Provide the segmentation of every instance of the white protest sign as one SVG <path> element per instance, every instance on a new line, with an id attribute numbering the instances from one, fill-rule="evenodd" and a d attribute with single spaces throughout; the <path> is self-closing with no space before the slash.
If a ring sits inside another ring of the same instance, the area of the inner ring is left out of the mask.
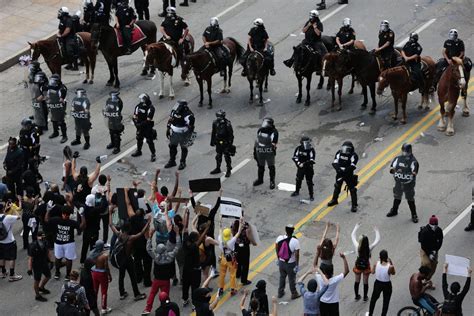
<path id="1" fill-rule="evenodd" d="M 220 208 L 220 212 L 222 217 L 225 217 L 238 218 L 242 217 L 242 202 L 236 199 L 226 197 L 222 197 L 221 199 Z"/>
<path id="2" fill-rule="evenodd" d="M 468 277 L 468 269 L 470 266 L 470 260 L 467 258 L 451 255 L 446 254 L 445 256 L 445 260 L 448 265 L 448 269 L 447 274 L 452 275 L 460 276 L 464 277 Z"/>

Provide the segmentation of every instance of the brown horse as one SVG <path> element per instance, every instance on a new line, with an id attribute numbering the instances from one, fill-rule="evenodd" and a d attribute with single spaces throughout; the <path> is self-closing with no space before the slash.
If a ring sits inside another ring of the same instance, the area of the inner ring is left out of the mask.
<path id="1" fill-rule="evenodd" d="M 328 86 L 331 90 L 332 98 L 332 109 L 335 105 L 335 84 L 337 81 L 338 87 L 338 106 L 334 109 L 339 112 L 342 108 L 342 94 L 343 80 L 345 76 L 351 74 L 351 69 L 344 64 L 339 61 L 341 52 L 342 51 L 338 50 L 336 51 L 332 51 L 326 54 L 323 59 L 323 73 L 322 71 L 323 76 L 328 76 Z M 362 41 L 356 40 L 354 43 L 354 48 L 357 49 L 366 51 L 366 47 Z M 355 82 L 354 74 L 352 72 L 352 78 L 351 87 L 348 93 L 352 95 L 353 91 Z"/>
<path id="2" fill-rule="evenodd" d="M 212 99 L 211 94 L 212 80 L 212 76 L 216 73 L 220 72 L 216 58 L 213 54 L 203 46 L 196 52 L 185 56 L 182 65 L 182 72 L 181 76 L 183 80 L 187 77 L 191 69 L 193 70 L 199 86 L 200 92 L 200 100 L 198 106 L 203 107 L 203 81 L 207 81 L 207 89 L 209 100 L 208 109 L 212 109 Z M 244 49 L 238 41 L 230 37 L 226 37 L 223 41 L 224 49 L 228 49 L 230 58 L 226 66 L 226 70 L 224 73 L 224 86 L 220 93 L 229 93 L 231 86 L 231 80 L 233 69 L 233 63 L 238 61 L 242 56 L 244 52 Z"/>
<path id="3" fill-rule="evenodd" d="M 124 55 L 126 51 L 124 47 L 119 47 L 116 34 L 114 28 L 108 25 L 102 25 L 98 23 L 94 23 L 91 27 L 92 40 L 93 46 L 97 49 L 101 50 L 108 65 L 110 76 L 106 85 L 110 86 L 114 85 L 115 88 L 120 88 L 120 81 L 118 75 L 118 57 Z M 145 20 L 139 20 L 134 24 L 138 25 L 146 37 L 143 39 L 135 43 L 130 47 L 133 53 L 140 47 L 144 53 L 147 44 L 155 43 L 156 41 L 157 28 L 154 22 Z"/>
<path id="4" fill-rule="evenodd" d="M 407 97 L 409 92 L 419 88 L 422 96 L 421 103 L 418 107 L 418 109 L 422 109 L 429 110 L 430 94 L 432 95 L 432 87 L 434 75 L 436 70 L 435 62 L 430 56 L 421 56 L 422 70 L 424 78 L 423 86 L 421 88 L 418 83 L 411 80 L 407 66 L 399 66 L 385 70 L 380 74 L 378 82 L 377 94 L 381 95 L 386 87 L 390 86 L 392 94 L 394 100 L 395 110 L 392 114 L 392 119 L 397 120 L 398 112 L 398 103 L 401 102 L 402 110 L 402 117 L 400 121 L 404 125 L 407 119 L 406 110 Z"/>
<path id="5" fill-rule="evenodd" d="M 438 126 L 438 131 L 445 131 L 446 136 L 450 136 L 454 135 L 454 130 L 453 119 L 454 117 L 456 104 L 462 90 L 466 90 L 467 82 L 464 73 L 463 61 L 457 57 L 452 58 L 453 63 L 449 65 L 443 73 L 441 77 L 437 88 L 438 98 L 440 106 L 440 120 Z M 466 99 L 464 99 L 463 116 L 469 116 L 469 110 Z M 445 116 L 448 116 L 448 122 L 446 126 Z"/>
<path id="6" fill-rule="evenodd" d="M 154 77 L 156 68 L 160 73 L 160 86 L 159 99 L 164 98 L 164 81 L 165 75 L 169 75 L 169 83 L 170 87 L 169 94 L 169 99 L 174 99 L 175 96 L 173 86 L 173 76 L 174 70 L 180 62 L 182 67 L 182 58 L 178 62 L 178 54 L 173 45 L 165 42 L 158 42 L 150 44 L 145 47 L 145 64 L 141 75 L 144 76 L 148 74 L 148 69 L 150 72 L 148 77 Z M 194 48 L 194 40 L 190 33 L 188 34 L 181 53 L 184 56 L 193 52 Z M 184 85 L 188 85 L 187 77 Z"/>
<path id="7" fill-rule="evenodd" d="M 41 54 L 52 74 L 57 74 L 61 76 L 61 66 L 68 63 L 68 59 L 63 57 L 60 51 L 60 48 L 57 39 L 50 39 L 46 40 L 41 40 L 33 43 L 27 42 L 30 46 L 32 60 L 37 60 Z M 91 84 L 93 83 L 96 60 L 96 52 L 91 42 L 91 34 L 86 32 L 78 32 L 77 34 L 83 44 L 84 49 L 80 49 L 80 58 L 84 61 L 86 68 L 86 79 L 82 82 Z"/>

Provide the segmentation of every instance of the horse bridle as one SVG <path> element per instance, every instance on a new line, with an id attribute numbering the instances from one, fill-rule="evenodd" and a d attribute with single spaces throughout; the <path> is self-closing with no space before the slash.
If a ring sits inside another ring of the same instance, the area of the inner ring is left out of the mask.
<path id="1" fill-rule="evenodd" d="M 206 70 L 212 65 L 212 56 L 211 58 L 208 62 L 204 67 L 203 69 L 199 70 L 194 67 L 192 63 L 191 64 L 190 70 L 192 70 L 196 72 L 197 74 L 201 74 Z M 207 54 L 210 54 L 210 52 L 206 51 Z"/>
<path id="2" fill-rule="evenodd" d="M 295 72 L 298 74 L 300 74 L 305 73 L 308 68 L 309 67 L 312 60 L 315 56 L 315 54 L 319 54 L 319 52 L 315 52 L 314 54 L 307 48 L 305 46 L 304 50 L 305 49 L 309 51 L 311 55 L 309 59 L 306 64 L 301 71 L 297 71 L 295 68 Z"/>
<path id="3" fill-rule="evenodd" d="M 259 55 L 260 55 L 260 56 L 263 60 L 263 61 L 259 67 L 257 69 L 257 74 L 260 71 L 263 66 L 265 62 L 265 58 L 263 54 L 256 50 L 254 50 L 253 53 L 255 53 Z M 250 55 L 249 56 L 250 58 Z M 248 58 L 247 59 L 248 61 Z"/>

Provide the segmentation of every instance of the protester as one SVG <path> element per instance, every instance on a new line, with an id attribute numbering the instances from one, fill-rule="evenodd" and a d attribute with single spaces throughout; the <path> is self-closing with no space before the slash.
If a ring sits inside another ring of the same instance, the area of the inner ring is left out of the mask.
<path id="1" fill-rule="evenodd" d="M 17 247 L 15 239 L 13 233 L 13 227 L 16 221 L 20 220 L 21 217 L 18 215 L 9 215 L 5 214 L 5 205 L 2 203 L 0 203 L 0 223 L 4 228 L 0 237 L 0 266 L 1 270 L 0 274 L 0 278 L 4 278 L 7 277 L 6 268 L 6 263 L 10 264 L 9 265 L 9 281 L 12 282 L 17 281 L 22 279 L 21 275 L 15 273 L 15 265 L 17 257 Z M 10 208 L 11 202 L 7 202 L 6 209 Z"/>
<path id="2" fill-rule="evenodd" d="M 266 284 L 265 280 L 259 280 L 256 284 L 256 289 L 253 290 L 250 297 L 251 301 L 255 299 L 258 301 L 259 308 L 258 308 L 257 312 L 263 314 L 268 315 L 269 313 L 269 309 L 268 298 L 266 292 Z M 249 309 L 251 309 L 250 306 Z"/>
<path id="3" fill-rule="evenodd" d="M 410 279 L 409 288 L 411 297 L 414 304 L 425 309 L 429 314 L 429 315 L 433 315 L 437 309 L 438 304 L 437 300 L 426 292 L 426 290 L 432 287 L 432 281 L 428 279 L 428 276 L 431 275 L 431 271 L 429 267 L 422 266 L 419 268 L 419 272 L 413 274 Z"/>
<path id="4" fill-rule="evenodd" d="M 87 167 L 83 166 L 80 169 L 79 173 L 76 172 L 77 160 L 79 154 L 76 151 L 73 155 L 72 164 L 72 172 L 73 180 L 77 183 L 76 187 L 74 191 L 74 199 L 75 205 L 84 205 L 87 195 L 91 194 L 92 188 L 94 183 L 98 177 L 100 173 L 100 168 L 101 164 L 100 157 L 96 157 L 96 166 L 93 172 L 89 176 Z"/>
<path id="5" fill-rule="evenodd" d="M 208 223 L 201 224 L 199 227 L 195 227 L 200 216 L 196 216 L 193 221 L 193 229 L 203 235 L 206 230 L 204 241 L 199 245 L 200 258 L 200 262 L 203 276 L 206 280 L 209 275 L 210 269 L 213 263 L 215 265 L 215 251 L 214 247 L 219 246 L 219 242 L 214 239 L 208 235 Z"/>
<path id="6" fill-rule="evenodd" d="M 237 264 L 236 278 L 240 278 L 242 286 L 248 285 L 252 282 L 248 279 L 249 268 L 250 262 L 250 244 L 257 246 L 254 236 L 252 234 L 252 230 L 249 223 L 243 221 L 243 227 L 242 232 L 236 241 L 235 248 Z M 239 220 L 235 220 L 232 226 L 232 232 L 235 236 L 240 226 Z"/>
<path id="7" fill-rule="evenodd" d="M 35 300 L 42 302 L 48 301 L 42 294 L 50 294 L 49 290 L 45 288 L 45 286 L 51 277 L 51 274 L 48 263 L 49 263 L 47 242 L 44 238 L 44 231 L 39 231 L 37 235 L 38 239 L 29 245 L 28 254 L 28 275 L 33 275 L 34 281 L 33 288 L 35 292 Z"/>
<path id="8" fill-rule="evenodd" d="M 85 227 L 83 231 L 83 241 L 81 250 L 80 261 L 81 264 L 84 264 L 88 251 L 92 250 L 92 248 L 95 244 L 99 237 L 101 209 L 97 203 L 96 199 L 96 195 L 92 194 L 88 194 L 86 198 L 84 209 L 84 215 L 86 223 Z"/>
<path id="9" fill-rule="evenodd" d="M 421 266 L 429 267 L 430 272 L 427 276 L 427 280 L 431 280 L 431 279 L 435 272 L 438 262 L 438 253 L 442 245 L 443 241 L 443 233 L 442 229 L 438 225 L 438 218 L 433 214 L 429 220 L 429 224 L 421 228 L 418 234 L 418 240 L 420 244 L 421 248 L 420 252 L 421 262 Z M 429 289 L 434 289 L 433 283 Z"/>
<path id="10" fill-rule="evenodd" d="M 379 260 L 373 267 L 371 273 L 375 275 L 376 279 L 374 283 L 374 287 L 371 298 L 368 316 L 372 316 L 374 312 L 376 302 L 379 298 L 381 293 L 383 294 L 383 299 L 382 316 L 386 316 L 388 311 L 391 296 L 392 292 L 392 285 L 390 280 L 390 276 L 395 274 L 395 269 L 393 264 L 391 260 L 388 256 L 388 252 L 385 250 L 381 250 L 379 256 Z"/>
<path id="11" fill-rule="evenodd" d="M 334 244 L 330 238 L 326 238 L 331 223 L 327 222 L 323 235 L 319 244 L 317 247 L 317 254 L 314 260 L 313 267 L 317 267 L 319 259 L 321 259 L 320 269 L 324 269 L 324 266 L 328 267 L 333 265 L 332 260 L 336 249 L 339 242 L 339 237 L 340 229 L 339 224 L 336 224 L 336 235 Z"/>
<path id="12" fill-rule="evenodd" d="M 157 308 L 155 312 L 155 316 L 168 316 L 175 314 L 175 316 L 180 316 L 180 311 L 178 306 L 175 302 L 171 302 L 169 298 L 169 295 L 165 292 L 160 292 L 159 296 L 159 300 L 161 304 L 159 308 Z"/>
<path id="13" fill-rule="evenodd" d="M 91 271 L 92 267 L 95 263 L 89 258 L 85 261 L 83 269 L 81 269 L 80 278 L 80 283 L 84 288 L 87 300 L 89 304 L 89 309 L 85 311 L 85 316 L 89 316 L 92 311 L 95 316 L 99 316 L 100 315 L 97 304 L 97 297 L 96 292 L 94 288 L 94 283 Z M 106 313 L 101 313 L 104 314 Z"/>
<path id="14" fill-rule="evenodd" d="M 279 279 L 278 298 L 284 297 L 285 291 L 285 287 L 286 277 L 288 276 L 290 290 L 292 294 L 290 299 L 297 299 L 300 295 L 296 289 L 295 280 L 296 282 L 296 274 L 299 269 L 299 253 L 300 245 L 298 239 L 293 236 L 294 230 L 295 229 L 293 225 L 287 225 L 285 228 L 286 235 L 281 235 L 276 239 L 275 248 L 277 256 L 277 260 L 280 275 Z"/>
<path id="15" fill-rule="evenodd" d="M 106 248 L 110 248 L 110 244 L 107 243 L 108 239 L 109 227 L 109 222 L 108 209 L 109 201 L 108 196 L 110 191 L 110 185 L 111 177 L 101 174 L 98 178 L 99 183 L 94 186 L 91 191 L 91 194 L 94 194 L 96 203 L 95 204 L 96 208 L 98 208 L 100 212 L 100 220 L 102 223 L 103 237 L 102 239 L 104 243 Z"/>
<path id="16" fill-rule="evenodd" d="M 90 311 L 90 307 L 89 304 L 84 287 L 80 283 L 79 279 L 80 276 L 78 270 L 71 270 L 69 277 L 71 279 L 63 285 L 61 291 L 61 302 L 67 302 L 68 300 L 67 296 L 69 292 L 70 293 L 75 294 L 76 298 L 75 299 L 75 303 L 79 311 L 82 312 Z"/>
<path id="17" fill-rule="evenodd" d="M 300 292 L 303 297 L 304 309 L 304 316 L 320 316 L 320 298 L 326 291 L 328 287 L 328 279 L 324 275 L 319 273 L 324 282 L 324 283 L 319 285 L 319 290 L 317 290 L 318 284 L 315 278 L 310 280 L 309 279 L 306 290 L 303 281 L 309 274 L 321 271 L 317 268 L 315 269 L 311 269 L 301 276 L 297 282 L 297 286 Z"/>
<path id="18" fill-rule="evenodd" d="M 259 301 L 253 297 L 250 303 L 250 310 L 246 310 L 245 307 L 245 301 L 248 295 L 248 291 L 246 289 L 240 303 L 240 307 L 243 316 L 255 316 L 259 315 Z M 277 316 L 277 306 L 278 302 L 276 297 L 272 297 L 272 313 L 270 314 L 264 314 L 266 315 L 273 316 Z"/>
<path id="19" fill-rule="evenodd" d="M 39 227 L 39 223 L 34 214 L 39 203 L 38 199 L 35 195 L 33 188 L 27 187 L 25 191 L 25 195 L 21 203 L 22 207 L 22 212 L 23 234 L 23 249 L 29 249 L 29 237 L 30 231 L 33 242 L 37 239 L 37 232 Z"/>
<path id="20" fill-rule="evenodd" d="M 444 298 L 444 302 L 442 306 L 442 316 L 450 316 L 448 315 L 462 316 L 462 303 L 468 292 L 470 287 L 472 270 L 471 268 L 467 268 L 468 276 L 462 291 L 459 282 L 453 282 L 450 286 L 450 290 L 448 291 L 447 275 L 448 267 L 448 263 L 445 263 L 444 268 L 442 279 L 442 285 Z"/>
<path id="21" fill-rule="evenodd" d="M 74 293 L 67 293 L 65 296 L 65 301 L 59 303 L 56 310 L 57 314 L 57 316 L 81 316 L 79 309 L 77 308 L 76 301 L 76 294 Z"/>
<path id="22" fill-rule="evenodd" d="M 8 145 L 7 152 L 4 159 L 3 167 L 6 171 L 6 183 L 9 190 L 13 195 L 22 195 L 23 190 L 22 185 L 21 176 L 24 170 L 23 168 L 24 164 L 24 156 L 23 151 L 19 147 L 16 138 L 10 137 L 8 141 Z"/>
<path id="23" fill-rule="evenodd" d="M 213 311 L 216 307 L 219 300 L 219 296 L 220 290 L 217 294 L 213 301 L 211 303 L 212 291 L 213 290 L 208 287 L 209 283 L 213 277 L 212 273 L 203 283 L 200 288 L 193 290 L 193 301 L 195 308 L 196 316 L 215 316 Z"/>
<path id="24" fill-rule="evenodd" d="M 104 250 L 104 242 L 101 240 L 97 240 L 94 248 L 86 259 L 94 264 L 91 268 L 91 273 L 93 284 L 95 301 L 98 301 L 97 297 L 99 293 L 99 286 L 100 286 L 102 306 L 101 304 L 101 313 L 104 314 L 110 313 L 112 309 L 107 305 L 108 292 L 108 288 L 109 284 L 112 280 L 112 276 L 110 272 L 109 263 L 108 265 L 109 257 L 108 252 Z"/>

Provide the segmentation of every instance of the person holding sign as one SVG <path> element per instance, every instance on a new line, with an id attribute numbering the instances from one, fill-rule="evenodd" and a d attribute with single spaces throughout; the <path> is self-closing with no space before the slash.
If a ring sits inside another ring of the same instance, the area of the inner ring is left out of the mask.
<path id="1" fill-rule="evenodd" d="M 467 269 L 467 273 L 468 277 L 462 290 L 460 285 L 458 282 L 454 282 L 450 285 L 450 289 L 448 290 L 447 276 L 448 268 L 448 263 L 445 263 L 444 268 L 442 279 L 442 285 L 444 297 L 444 302 L 442 306 L 442 316 L 450 316 L 448 315 L 462 316 L 462 303 L 465 297 L 468 292 L 470 287 L 472 270 L 469 266 Z"/>

